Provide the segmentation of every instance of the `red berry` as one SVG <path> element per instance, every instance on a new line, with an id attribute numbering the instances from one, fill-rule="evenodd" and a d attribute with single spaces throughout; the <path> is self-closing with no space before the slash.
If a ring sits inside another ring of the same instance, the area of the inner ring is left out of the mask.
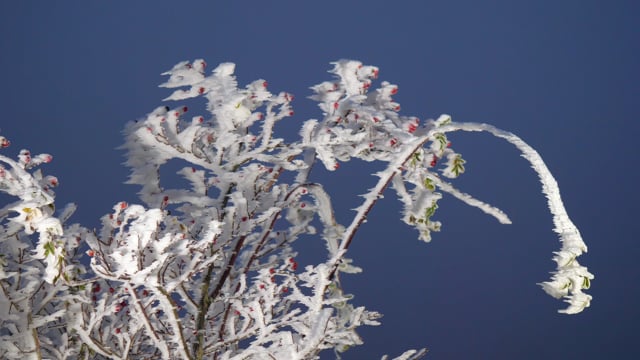
<path id="1" fill-rule="evenodd" d="M 291 116 L 293 116 L 294 115 L 294 111 L 290 111 L 288 115 Z"/>
<path id="2" fill-rule="evenodd" d="M 262 85 L 263 85 L 264 88 L 267 88 L 268 84 L 267 80 L 266 82 L 265 80 Z"/>
<path id="3" fill-rule="evenodd" d="M 116 290 L 112 287 L 109 288 L 109 293 L 113 294 L 115 291 Z"/>
<path id="4" fill-rule="evenodd" d="M 301 203 L 300 206 L 302 208 L 306 207 L 306 204 L 305 203 Z"/>
<path id="5" fill-rule="evenodd" d="M 183 112 L 187 112 L 188 111 L 188 107 L 186 106 L 185 105 L 182 109 Z"/>
<path id="6" fill-rule="evenodd" d="M 340 165 L 337 161 L 334 166 L 334 170 L 335 170 L 339 169 Z"/>
<path id="7" fill-rule="evenodd" d="M 121 203 L 120 201 L 120 209 L 124 210 L 124 208 L 125 210 L 128 206 L 127 202 L 122 201 Z"/>
<path id="8" fill-rule="evenodd" d="M 121 329 L 120 328 L 116 328 L 115 331 L 116 334 L 120 334 L 121 333 Z"/>
<path id="9" fill-rule="evenodd" d="M 395 86 L 393 89 L 392 87 L 391 93 L 390 91 L 391 95 L 393 95 L 397 94 L 398 90 L 397 86 L 396 88 Z"/>
<path id="10" fill-rule="evenodd" d="M 95 251 L 90 249 L 89 250 L 88 249 L 86 253 L 89 257 L 93 257 L 95 255 Z"/>
<path id="11" fill-rule="evenodd" d="M 339 106 L 339 103 L 338 102 L 334 102 L 333 106 L 334 110 L 337 110 Z"/>
<path id="12" fill-rule="evenodd" d="M 198 91 L 199 94 L 203 94 L 205 92 L 205 88 L 204 87 L 200 87 L 198 90 Z"/>
<path id="13" fill-rule="evenodd" d="M 431 166 L 432 167 L 436 166 L 438 159 L 438 158 L 434 155 L 430 164 Z"/>
<path id="14" fill-rule="evenodd" d="M 396 138 L 392 138 L 390 141 L 390 145 L 393 146 L 395 146 L 397 144 L 397 140 Z"/>

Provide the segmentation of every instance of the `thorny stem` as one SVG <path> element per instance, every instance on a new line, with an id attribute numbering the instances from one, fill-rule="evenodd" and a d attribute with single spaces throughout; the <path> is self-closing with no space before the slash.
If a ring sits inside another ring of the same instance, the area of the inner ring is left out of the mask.
<path id="1" fill-rule="evenodd" d="M 367 216 L 391 182 L 394 176 L 400 172 L 403 165 L 411 159 L 412 155 L 422 147 L 429 139 L 429 137 L 434 130 L 433 130 L 409 143 L 406 150 L 399 157 L 400 160 L 392 162 L 387 168 L 385 173 L 389 172 L 387 176 L 380 179 L 371 193 L 376 193 L 376 197 L 368 197 L 360 207 L 350 226 L 346 230 L 337 253 L 332 260 L 331 270 L 329 274 L 329 279 L 333 280 L 341 260 L 344 256 L 361 224 L 365 221 Z"/>
<path id="2" fill-rule="evenodd" d="M 160 349 L 162 353 L 168 355 L 169 351 L 166 343 L 163 342 L 158 335 L 150 322 L 149 318 L 146 313 L 135 291 L 134 284 L 129 283 L 128 290 L 130 296 L 136 300 L 134 303 L 138 307 L 138 311 L 143 315 L 144 325 L 150 337 L 153 338 L 155 345 Z"/>
<path id="3" fill-rule="evenodd" d="M 228 263 L 215 288 L 209 293 L 210 284 L 213 276 L 214 264 L 210 265 L 204 278 L 202 284 L 202 297 L 198 305 L 198 314 L 196 324 L 196 332 L 198 330 L 197 341 L 194 345 L 194 355 L 196 359 L 201 359 L 204 355 L 204 332 L 206 315 L 213 301 L 218 297 L 221 290 L 228 277 L 243 246 L 246 236 L 242 236 L 236 244 Z M 277 181 L 284 169 L 281 167 L 275 170 L 272 178 L 262 191 L 268 191 Z M 221 208 L 225 208 L 234 185 L 232 184 L 227 190 L 222 201 Z M 226 322 L 228 311 L 226 311 L 219 336 L 222 341 L 224 334 L 224 325 Z M 260 249 L 271 231 L 267 231 L 257 248 L 255 254 Z M 245 274 L 248 270 L 250 265 L 256 257 L 254 253 L 245 270 Z M 274 217 L 271 224 L 271 229 L 280 213 L 279 211 Z M 286 161 L 291 161 L 296 156 L 290 156 Z M 241 164 L 237 165 L 232 171 L 237 171 Z M 223 220 L 226 213 L 222 211 L 221 221 Z M 251 160 L 249 159 L 243 162 L 243 164 Z"/>
<path id="4" fill-rule="evenodd" d="M 196 359 L 202 359 L 204 348 L 204 337 L 205 321 L 206 315 L 213 300 L 209 295 L 209 289 L 212 278 L 215 265 L 213 262 L 212 264 L 208 266 L 207 272 L 202 281 L 201 296 L 198 306 L 198 313 L 196 322 L 197 340 L 193 348 L 193 354 Z M 230 184 L 223 196 L 221 208 L 225 208 L 234 185 Z M 223 220 L 226 213 L 222 212 L 220 216 L 220 221 Z"/>
<path id="5" fill-rule="evenodd" d="M 157 290 L 164 296 L 167 301 L 173 305 L 173 311 L 166 316 L 173 317 L 172 322 L 179 324 L 178 317 L 175 309 L 176 309 L 175 303 L 168 292 L 162 287 L 157 287 Z M 182 345 L 182 350 L 183 355 L 187 357 L 190 360 L 194 359 L 189 353 L 187 349 L 189 348 L 187 344 L 182 330 L 183 330 L 181 326 L 177 326 L 175 331 L 177 331 Z"/>
<path id="6" fill-rule="evenodd" d="M 247 235 L 242 235 L 238 240 L 229 260 L 225 269 L 217 283 L 216 286 L 209 296 L 211 300 L 215 299 L 219 296 L 220 292 L 231 272 L 243 246 Z M 222 331 L 219 336 L 221 340 L 223 336 Z"/>

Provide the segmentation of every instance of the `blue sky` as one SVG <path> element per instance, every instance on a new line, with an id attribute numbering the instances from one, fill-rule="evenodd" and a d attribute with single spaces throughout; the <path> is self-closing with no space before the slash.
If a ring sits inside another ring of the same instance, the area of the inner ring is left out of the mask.
<path id="1" fill-rule="evenodd" d="M 429 359 L 504 358 L 533 359 L 639 358 L 637 335 L 640 331 L 640 279 L 637 208 L 640 71 L 640 6 L 634 1 L 448 1 L 326 1 L 238 2 L 222 5 L 203 2 L 0 2 L 0 68 L 5 69 L 0 94 L 0 133 L 13 141 L 9 153 L 25 148 L 53 154 L 54 160 L 44 171 L 59 177 L 58 203 L 76 202 L 80 208 L 74 220 L 95 227 L 117 200 L 136 201 L 137 188 L 123 184 L 128 174 L 120 146 L 124 124 L 153 110 L 169 92 L 156 86 L 165 80 L 159 75 L 179 61 L 203 57 L 211 65 L 232 60 L 241 85 L 263 77 L 271 90 L 295 93 L 296 116 L 279 127 L 284 133 L 294 134 L 303 120 L 320 116 L 307 88 L 328 78 L 329 61 L 350 57 L 380 67 L 380 78 L 398 84 L 402 113 L 430 119 L 447 112 L 457 121 L 487 122 L 518 134 L 541 153 L 559 183 L 569 213 L 591 250 L 581 260 L 594 274 L 592 307 L 575 317 L 555 313 L 563 304 L 545 295 L 535 283 L 546 280 L 554 265 L 550 257 L 559 247 L 536 176 L 512 146 L 483 134 L 456 134 L 449 137 L 468 162 L 466 174 L 456 182 L 457 187 L 506 211 L 515 224 L 506 226 L 446 195 L 437 214 L 444 227 L 429 245 L 417 241 L 417 233 L 400 223 L 399 205 L 391 191 L 375 210 L 352 244 L 350 255 L 365 273 L 344 278 L 347 290 L 355 295 L 355 303 L 384 313 L 383 326 L 361 330 L 365 345 L 346 352 L 345 359 L 379 358 L 384 353 L 396 355 L 408 348 L 430 347 Z M 375 167 L 353 163 L 330 175 L 320 169 L 313 174 L 333 195 L 339 218 L 345 224 L 360 201 L 357 195 L 373 184 Z M 316 250 L 318 243 L 298 243 L 301 252 Z"/>

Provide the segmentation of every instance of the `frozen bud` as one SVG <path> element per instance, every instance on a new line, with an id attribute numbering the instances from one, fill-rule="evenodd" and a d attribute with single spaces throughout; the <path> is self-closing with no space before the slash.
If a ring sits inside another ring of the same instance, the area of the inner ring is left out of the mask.
<path id="1" fill-rule="evenodd" d="M 204 74 L 207 64 L 203 59 L 198 59 L 193 62 L 192 68 L 197 71 Z"/>
<path id="2" fill-rule="evenodd" d="M 0 148 L 5 148 L 9 146 L 10 146 L 10 141 L 6 138 L 4 136 L 0 136 Z"/>
<path id="3" fill-rule="evenodd" d="M 37 162 L 48 163 L 52 161 L 53 159 L 52 155 L 48 154 L 40 154 L 36 156 L 35 159 Z"/>
<path id="4" fill-rule="evenodd" d="M 417 118 L 413 118 L 413 119 L 404 123 L 403 126 L 404 130 L 410 133 L 414 133 L 417 129 L 419 126 L 420 120 Z"/>
<path id="5" fill-rule="evenodd" d="M 53 187 L 57 187 L 59 184 L 57 177 L 53 176 L 46 176 L 46 183 Z"/>
<path id="6" fill-rule="evenodd" d="M 358 69 L 358 74 L 361 79 L 368 78 L 377 78 L 378 76 L 379 70 L 377 67 L 373 66 L 363 66 Z"/>
<path id="7" fill-rule="evenodd" d="M 27 164 L 31 162 L 31 158 L 30 151 L 26 150 L 27 149 L 22 149 L 20 152 L 18 157 L 20 162 L 23 164 Z"/>
<path id="8" fill-rule="evenodd" d="M 188 111 L 188 107 L 186 106 L 184 106 L 173 110 L 170 114 L 175 117 L 180 117 L 180 116 Z"/>

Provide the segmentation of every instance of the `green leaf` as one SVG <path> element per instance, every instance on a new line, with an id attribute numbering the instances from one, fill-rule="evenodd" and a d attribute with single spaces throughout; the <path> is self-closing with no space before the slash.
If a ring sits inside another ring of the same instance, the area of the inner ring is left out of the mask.
<path id="1" fill-rule="evenodd" d="M 425 216 L 427 220 L 433 215 L 438 207 L 436 202 L 434 201 L 433 205 L 425 210 Z"/>
<path id="2" fill-rule="evenodd" d="M 44 244 L 45 253 L 45 256 L 53 255 L 55 252 L 55 248 L 53 242 L 50 241 Z"/>
<path id="3" fill-rule="evenodd" d="M 465 172 L 464 164 L 467 162 L 463 159 L 462 159 L 461 155 L 458 154 L 454 160 L 453 163 L 453 167 L 452 171 L 456 176 L 456 177 Z"/>
<path id="4" fill-rule="evenodd" d="M 435 191 L 435 185 L 433 181 L 429 178 L 425 178 L 424 183 L 424 185 L 427 189 L 431 191 Z"/>

